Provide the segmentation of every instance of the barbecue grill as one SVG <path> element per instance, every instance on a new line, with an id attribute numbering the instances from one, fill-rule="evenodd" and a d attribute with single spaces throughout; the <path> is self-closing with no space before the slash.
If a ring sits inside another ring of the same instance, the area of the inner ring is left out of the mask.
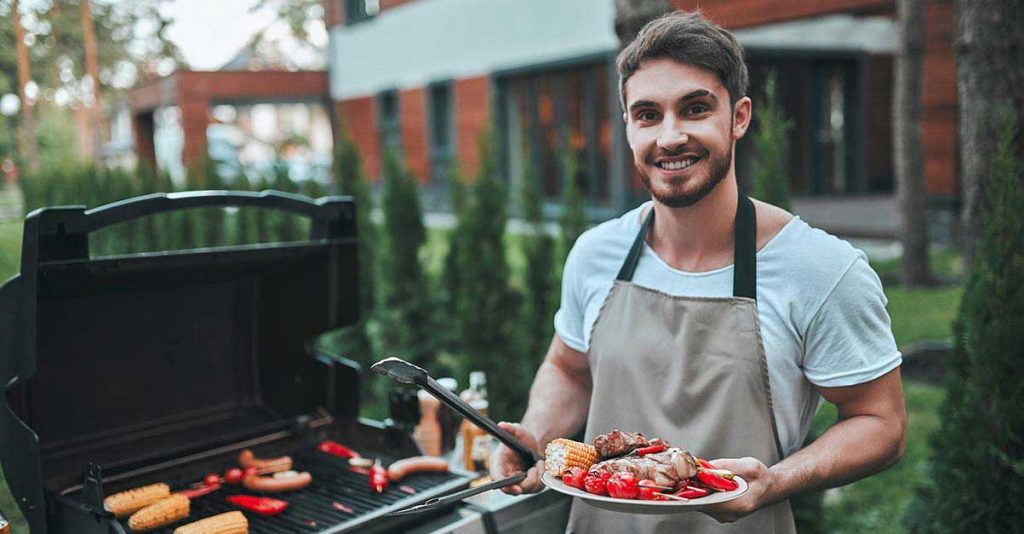
<path id="1" fill-rule="evenodd" d="M 285 512 L 272 518 L 246 512 L 252 533 L 341 532 L 401 532 L 430 518 L 385 515 L 468 486 L 471 474 L 455 470 L 446 474 L 416 474 L 378 494 L 371 492 L 366 475 L 350 471 L 347 462 L 317 451 L 319 440 L 332 439 L 385 462 L 420 453 L 406 430 L 358 417 L 361 370 L 354 362 L 327 357 L 310 348 L 316 335 L 358 321 L 355 206 L 349 197 L 309 198 L 271 191 L 263 192 L 201 192 L 150 195 L 93 209 L 62 207 L 38 210 L 26 216 L 21 272 L 0 289 L 0 381 L 7 389 L 0 411 L 0 460 L 10 488 L 33 533 L 127 533 L 127 525 L 102 509 L 105 495 L 160 481 L 178 490 L 236 464 L 239 451 L 249 447 L 259 456 L 292 455 L 297 470 L 311 472 L 315 482 L 303 490 L 278 496 L 291 504 Z M 310 218 L 310 234 L 304 241 L 91 257 L 88 235 L 102 228 L 169 211 L 229 206 L 268 208 Z M 244 490 L 225 484 L 220 490 L 192 501 L 189 522 L 231 509 L 224 496 Z M 184 520 L 158 532 L 170 532 Z"/>

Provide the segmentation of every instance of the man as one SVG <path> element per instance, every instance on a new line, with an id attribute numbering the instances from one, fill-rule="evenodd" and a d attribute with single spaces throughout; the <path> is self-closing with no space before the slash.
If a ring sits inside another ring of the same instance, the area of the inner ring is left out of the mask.
<path id="1" fill-rule="evenodd" d="M 901 358 L 893 338 L 880 282 L 861 252 L 779 208 L 746 198 L 738 189 L 733 156 L 736 143 L 747 131 L 752 111 L 742 50 L 731 34 L 697 14 L 674 13 L 649 23 L 617 59 L 624 121 L 635 164 L 654 200 L 583 234 L 570 252 L 564 271 L 561 307 L 555 318 L 556 333 L 531 389 L 529 406 L 521 424 L 501 425 L 537 451 L 553 438 L 574 436 L 586 423 L 586 441 L 617 428 L 667 440 L 745 478 L 750 488 L 743 497 L 690 514 L 647 516 L 608 512 L 573 502 L 569 532 L 795 532 L 788 499 L 796 493 L 842 485 L 883 470 L 898 461 L 904 448 L 906 420 L 899 369 Z M 838 407 L 839 421 L 810 446 L 800 449 L 822 397 Z M 501 446 L 492 457 L 491 476 L 499 478 L 523 469 L 514 453 Z M 505 490 L 513 494 L 540 490 L 541 462 L 523 483 Z"/>

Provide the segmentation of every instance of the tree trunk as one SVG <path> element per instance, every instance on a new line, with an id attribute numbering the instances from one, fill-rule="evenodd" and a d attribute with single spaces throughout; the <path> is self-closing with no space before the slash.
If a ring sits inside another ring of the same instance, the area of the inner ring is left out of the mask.
<path id="1" fill-rule="evenodd" d="M 1008 109 L 1019 129 L 1014 144 L 1017 158 L 1024 157 L 1022 138 L 1024 119 L 1024 54 L 1024 8 L 1020 0 L 957 0 L 957 37 L 955 43 L 958 89 L 961 176 L 962 186 L 961 237 L 965 261 L 969 267 L 973 262 L 974 248 L 982 236 L 981 213 L 986 210 L 985 187 L 991 161 L 997 149 L 999 114 Z"/>
<path id="2" fill-rule="evenodd" d="M 81 14 L 86 71 L 92 81 L 93 99 L 92 105 L 88 107 L 89 148 L 88 153 L 92 155 L 94 159 L 100 159 L 102 141 L 101 136 L 102 106 L 98 68 L 97 48 L 95 30 L 95 26 L 91 12 L 89 0 L 80 0 Z"/>
<path id="3" fill-rule="evenodd" d="M 13 0 L 11 8 L 15 31 L 16 50 L 18 61 L 18 93 L 21 107 L 22 119 L 18 134 L 19 153 L 27 163 L 30 171 L 36 171 L 38 167 L 38 161 L 36 143 L 35 125 L 32 107 L 29 102 L 26 92 L 26 86 L 31 80 L 29 57 L 25 41 L 24 29 L 21 23 L 21 19 L 18 0 Z"/>
<path id="4" fill-rule="evenodd" d="M 615 29 L 620 41 L 620 50 L 628 45 L 636 36 L 646 23 L 672 10 L 667 0 L 615 0 L 616 15 L 615 20 Z"/>
<path id="5" fill-rule="evenodd" d="M 903 249 L 902 266 L 903 284 L 914 286 L 925 285 L 930 282 L 928 247 L 927 201 L 923 177 L 923 152 L 921 134 L 922 125 L 923 61 L 925 43 L 924 10 L 924 0 L 899 0 L 897 4 L 898 22 L 901 40 L 895 63 L 893 116 L 894 130 L 894 159 L 896 174 L 897 194 L 901 216 Z"/>

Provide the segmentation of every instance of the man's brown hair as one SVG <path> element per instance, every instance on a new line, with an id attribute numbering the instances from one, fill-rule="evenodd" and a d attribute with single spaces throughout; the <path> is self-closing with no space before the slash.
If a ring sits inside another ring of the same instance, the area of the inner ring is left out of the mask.
<path id="1" fill-rule="evenodd" d="M 729 94 L 731 106 L 746 95 L 749 80 L 743 50 L 732 34 L 704 17 L 698 12 L 682 12 L 676 11 L 653 20 L 644 26 L 633 41 L 619 53 L 615 64 L 619 75 L 619 97 L 622 108 L 626 111 L 625 83 L 640 67 L 644 60 L 667 58 L 682 63 L 706 69 L 716 74 Z"/>

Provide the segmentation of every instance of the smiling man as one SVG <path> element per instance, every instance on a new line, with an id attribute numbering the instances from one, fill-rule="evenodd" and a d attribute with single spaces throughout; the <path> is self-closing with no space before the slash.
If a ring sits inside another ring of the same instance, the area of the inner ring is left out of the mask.
<path id="1" fill-rule="evenodd" d="M 743 497 L 685 515 L 645 516 L 608 512 L 574 502 L 568 532 L 582 533 L 663 532 L 794 533 L 788 498 L 799 492 L 842 485 L 890 467 L 903 455 L 906 421 L 899 367 L 901 359 L 892 335 L 881 285 L 863 253 L 779 208 L 748 198 L 738 190 L 733 153 L 750 124 L 752 103 L 746 95 L 748 77 L 742 50 L 731 34 L 697 14 L 673 13 L 649 23 L 617 59 L 627 139 L 651 201 L 582 235 L 569 254 L 564 271 L 561 307 L 555 317 L 556 334 L 531 390 L 529 406 L 521 424 L 501 425 L 538 450 L 552 438 L 572 436 L 585 427 L 587 441 L 617 428 L 665 439 L 740 475 L 751 484 Z M 838 406 L 839 420 L 811 446 L 800 448 L 822 398 Z M 515 454 L 501 446 L 492 458 L 491 473 L 495 479 L 522 469 Z M 514 494 L 541 489 L 539 463 L 522 484 L 506 490 Z"/>

